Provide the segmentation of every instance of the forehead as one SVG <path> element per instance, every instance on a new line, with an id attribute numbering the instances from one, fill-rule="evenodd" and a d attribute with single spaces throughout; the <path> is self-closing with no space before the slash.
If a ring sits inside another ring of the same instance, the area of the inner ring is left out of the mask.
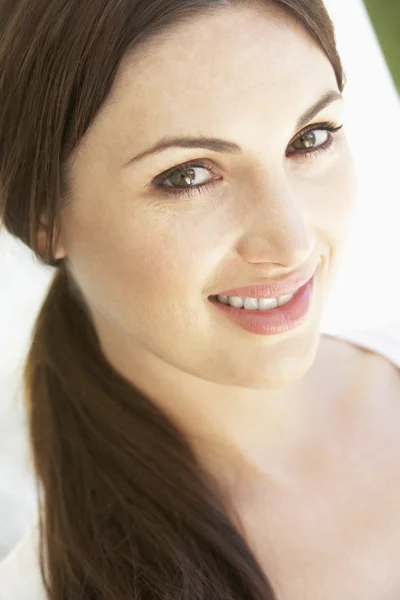
<path id="1" fill-rule="evenodd" d="M 327 57 L 304 28 L 290 15 L 267 4 L 261 7 L 238 7 L 226 6 L 194 16 L 193 20 L 168 30 L 141 48 L 122 64 L 110 99 L 113 119 L 121 119 L 138 130 L 153 131 L 155 136 L 219 132 L 225 121 L 231 124 L 245 115 L 263 115 L 265 119 L 276 119 L 279 114 L 295 118 L 329 89 L 337 89 L 335 73 Z"/>

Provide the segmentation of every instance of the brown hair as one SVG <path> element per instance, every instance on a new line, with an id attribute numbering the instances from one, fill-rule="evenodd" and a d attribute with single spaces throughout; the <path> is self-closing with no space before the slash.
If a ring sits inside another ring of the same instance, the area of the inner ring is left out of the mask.
<path id="1" fill-rule="evenodd" d="M 245 540 L 231 520 L 217 484 L 201 466 L 185 436 L 156 405 L 113 370 L 101 352 L 96 332 L 86 306 L 63 261 L 54 260 L 53 248 L 57 240 L 60 211 L 72 193 L 68 161 L 109 95 L 121 60 L 159 32 L 203 12 L 241 3 L 235 0 L 0 0 L 0 217 L 8 231 L 29 246 L 43 263 L 57 267 L 54 279 L 36 322 L 25 369 L 25 386 L 33 458 L 38 484 L 43 492 L 40 514 L 40 565 L 48 596 L 51 600 L 156 600 L 226 600 L 243 599 L 272 600 L 276 595 Z M 344 76 L 336 48 L 333 26 L 321 0 L 273 0 L 278 5 L 300 21 L 326 53 L 335 70 L 339 88 L 343 90 Z M 40 254 L 37 235 L 44 214 L 48 231 L 46 250 Z M 272 0 L 257 0 L 268 5 Z"/>

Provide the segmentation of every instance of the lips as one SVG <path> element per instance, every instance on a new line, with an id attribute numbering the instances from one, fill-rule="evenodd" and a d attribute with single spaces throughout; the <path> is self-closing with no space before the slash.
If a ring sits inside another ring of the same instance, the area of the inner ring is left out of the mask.
<path id="1" fill-rule="evenodd" d="M 284 295 L 293 294 L 310 281 L 316 272 L 316 268 L 313 268 L 312 272 L 301 272 L 294 273 L 287 277 L 277 280 L 272 280 L 264 282 L 253 283 L 245 287 L 235 288 L 219 292 L 215 295 L 220 295 L 232 297 L 233 296 L 245 298 L 277 298 Z"/>
<path id="2" fill-rule="evenodd" d="M 236 308 L 219 302 L 215 299 L 210 299 L 211 304 L 216 311 L 245 331 L 255 334 L 269 336 L 287 332 L 295 329 L 301 325 L 306 319 L 311 309 L 315 277 L 313 276 L 310 281 L 300 288 L 291 301 L 281 306 L 268 310 L 248 310 L 241 308 Z"/>

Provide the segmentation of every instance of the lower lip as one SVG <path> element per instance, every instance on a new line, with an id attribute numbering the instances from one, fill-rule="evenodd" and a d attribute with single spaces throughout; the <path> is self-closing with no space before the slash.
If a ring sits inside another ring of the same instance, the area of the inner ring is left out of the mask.
<path id="1" fill-rule="evenodd" d="M 314 275 L 313 278 L 298 291 L 291 301 L 284 305 L 266 311 L 238 309 L 221 303 L 214 298 L 210 298 L 211 303 L 228 318 L 243 329 L 249 332 L 261 335 L 276 335 L 294 329 L 303 323 L 309 311 L 314 283 Z"/>

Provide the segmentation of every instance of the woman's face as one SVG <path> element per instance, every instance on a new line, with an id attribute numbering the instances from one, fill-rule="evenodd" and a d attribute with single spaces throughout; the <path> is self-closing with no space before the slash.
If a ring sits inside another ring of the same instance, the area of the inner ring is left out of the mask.
<path id="1" fill-rule="evenodd" d="M 323 307 L 336 272 L 345 237 L 355 190 L 353 167 L 343 129 L 335 134 L 320 130 L 306 142 L 298 139 L 305 129 L 323 124 L 344 125 L 343 100 L 335 99 L 299 126 L 298 120 L 330 92 L 338 92 L 334 70 L 322 51 L 295 21 L 275 8 L 223 7 L 159 36 L 123 64 L 110 98 L 88 132 L 72 162 L 73 196 L 62 212 L 60 256 L 68 256 L 69 267 L 91 310 L 104 352 L 116 367 L 128 373 L 151 364 L 220 384 L 255 388 L 279 387 L 297 379 L 307 371 L 315 358 Z M 316 270 L 312 302 L 306 319 L 297 327 L 276 335 L 261 335 L 244 330 L 225 317 L 208 298 L 228 289 L 280 279 L 292 273 L 312 274 Z M 170 147 L 131 161 L 166 138 L 210 138 L 229 141 L 234 150 L 205 147 Z"/>

